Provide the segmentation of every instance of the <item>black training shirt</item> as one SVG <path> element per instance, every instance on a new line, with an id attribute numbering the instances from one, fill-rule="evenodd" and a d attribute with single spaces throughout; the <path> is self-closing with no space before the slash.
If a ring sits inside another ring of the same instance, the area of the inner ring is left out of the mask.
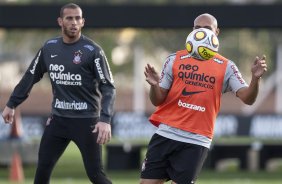
<path id="1" fill-rule="evenodd" d="M 55 38 L 47 41 L 44 45 L 38 52 L 21 80 L 15 88 L 7 104 L 8 107 L 15 108 L 27 98 L 34 84 L 40 80 L 47 71 L 52 85 L 53 98 L 52 105 L 52 114 L 59 116 L 71 118 L 85 118 L 100 117 L 100 121 L 107 122 L 109 123 L 113 114 L 113 108 L 115 97 L 115 89 L 111 72 L 107 59 L 101 47 L 85 36 L 82 35 L 80 39 L 77 42 L 70 44 L 63 43 L 62 37 Z"/>

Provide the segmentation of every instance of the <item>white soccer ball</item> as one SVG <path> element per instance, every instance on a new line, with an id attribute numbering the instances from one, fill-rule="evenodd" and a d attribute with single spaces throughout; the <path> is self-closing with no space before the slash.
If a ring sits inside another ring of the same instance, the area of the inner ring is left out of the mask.
<path id="1" fill-rule="evenodd" d="M 204 28 L 200 28 L 192 31 L 187 37 L 186 41 L 186 45 L 185 45 L 188 52 L 191 56 L 192 57 L 199 60 L 208 60 L 214 57 L 218 51 L 219 47 L 219 41 L 215 33 L 212 31 L 208 29 Z"/>

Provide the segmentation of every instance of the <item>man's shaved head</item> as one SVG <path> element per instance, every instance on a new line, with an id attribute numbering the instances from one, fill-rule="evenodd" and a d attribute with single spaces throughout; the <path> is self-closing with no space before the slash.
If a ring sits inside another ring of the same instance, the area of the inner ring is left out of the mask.
<path id="1" fill-rule="evenodd" d="M 202 28 L 206 28 L 211 30 L 217 34 L 217 35 L 219 34 L 219 30 L 217 22 L 217 19 L 213 16 L 211 14 L 205 13 L 203 14 L 202 14 L 195 18 L 194 23 L 194 29 Z"/>

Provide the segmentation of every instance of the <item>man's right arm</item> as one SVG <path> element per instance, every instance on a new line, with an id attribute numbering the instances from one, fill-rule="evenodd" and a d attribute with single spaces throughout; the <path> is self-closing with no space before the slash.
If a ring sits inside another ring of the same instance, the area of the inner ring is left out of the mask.
<path id="1" fill-rule="evenodd" d="M 14 119 L 15 110 L 14 109 L 25 100 L 28 96 L 34 84 L 40 80 L 43 76 L 43 75 L 46 70 L 42 62 L 41 49 L 37 54 L 36 56 L 31 63 L 29 67 L 20 81 L 15 88 L 10 97 L 2 113 L 2 116 L 6 124 L 7 123 L 13 123 Z"/>
<path id="2" fill-rule="evenodd" d="M 146 81 L 151 85 L 150 90 L 149 96 L 151 101 L 153 105 L 157 106 L 162 104 L 165 100 L 168 94 L 168 93 L 173 81 L 172 67 L 176 56 L 174 52 L 174 54 L 169 55 L 163 65 L 162 72 L 161 70 L 161 75 L 156 71 L 154 67 L 149 64 L 146 65 L 144 73 L 146 77 Z"/>
<path id="3" fill-rule="evenodd" d="M 165 89 L 160 87 L 158 83 L 157 85 L 151 85 L 150 90 L 150 94 L 149 92 L 150 99 L 153 105 L 156 106 L 161 105 L 165 100 L 168 94 L 168 91 L 170 90 Z"/>
<path id="4" fill-rule="evenodd" d="M 6 105 L 10 108 L 13 109 L 17 107 L 20 104 L 28 97 L 33 86 L 33 85 L 41 79 L 46 71 L 46 69 L 43 63 L 42 54 L 41 49 L 37 54 L 36 56 L 31 63 L 29 67 L 20 81 L 14 89 L 11 95 L 9 100 Z"/>
<path id="5" fill-rule="evenodd" d="M 154 106 L 157 106 L 163 103 L 166 98 L 167 94 L 168 94 L 168 90 L 160 87 L 159 84 L 159 76 L 158 72 L 156 72 L 155 68 L 149 64 L 148 63 L 146 67 L 145 65 L 145 69 L 144 73 L 146 77 L 146 81 L 151 85 L 150 90 L 149 96 L 151 101 Z"/>

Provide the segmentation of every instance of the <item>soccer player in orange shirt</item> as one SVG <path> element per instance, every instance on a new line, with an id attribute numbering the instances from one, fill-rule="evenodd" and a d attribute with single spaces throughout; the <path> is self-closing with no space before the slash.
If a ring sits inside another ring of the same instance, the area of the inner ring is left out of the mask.
<path id="1" fill-rule="evenodd" d="M 140 184 L 161 184 L 169 180 L 174 184 L 194 184 L 206 158 L 212 141 L 214 129 L 215 120 L 220 108 L 220 98 L 223 93 L 231 91 L 246 104 L 250 105 L 255 102 L 259 89 L 259 83 L 261 78 L 268 68 L 264 56 L 260 58 L 256 57 L 251 69 L 252 77 L 250 84 L 246 83 L 234 62 L 225 58 L 219 54 L 208 60 L 198 60 L 189 55 L 186 50 L 182 50 L 170 55 L 169 55 L 164 64 L 160 76 L 155 68 L 149 64 L 145 68 L 146 81 L 151 85 L 149 94 L 152 104 L 157 106 L 156 111 L 150 117 L 151 122 L 158 127 L 157 131 L 152 137 L 149 144 L 145 159 L 142 166 Z M 205 28 L 212 30 L 218 36 L 219 30 L 216 18 L 209 14 L 205 13 L 198 16 L 194 21 L 194 29 Z M 192 77 L 196 75 L 201 77 Z"/>

